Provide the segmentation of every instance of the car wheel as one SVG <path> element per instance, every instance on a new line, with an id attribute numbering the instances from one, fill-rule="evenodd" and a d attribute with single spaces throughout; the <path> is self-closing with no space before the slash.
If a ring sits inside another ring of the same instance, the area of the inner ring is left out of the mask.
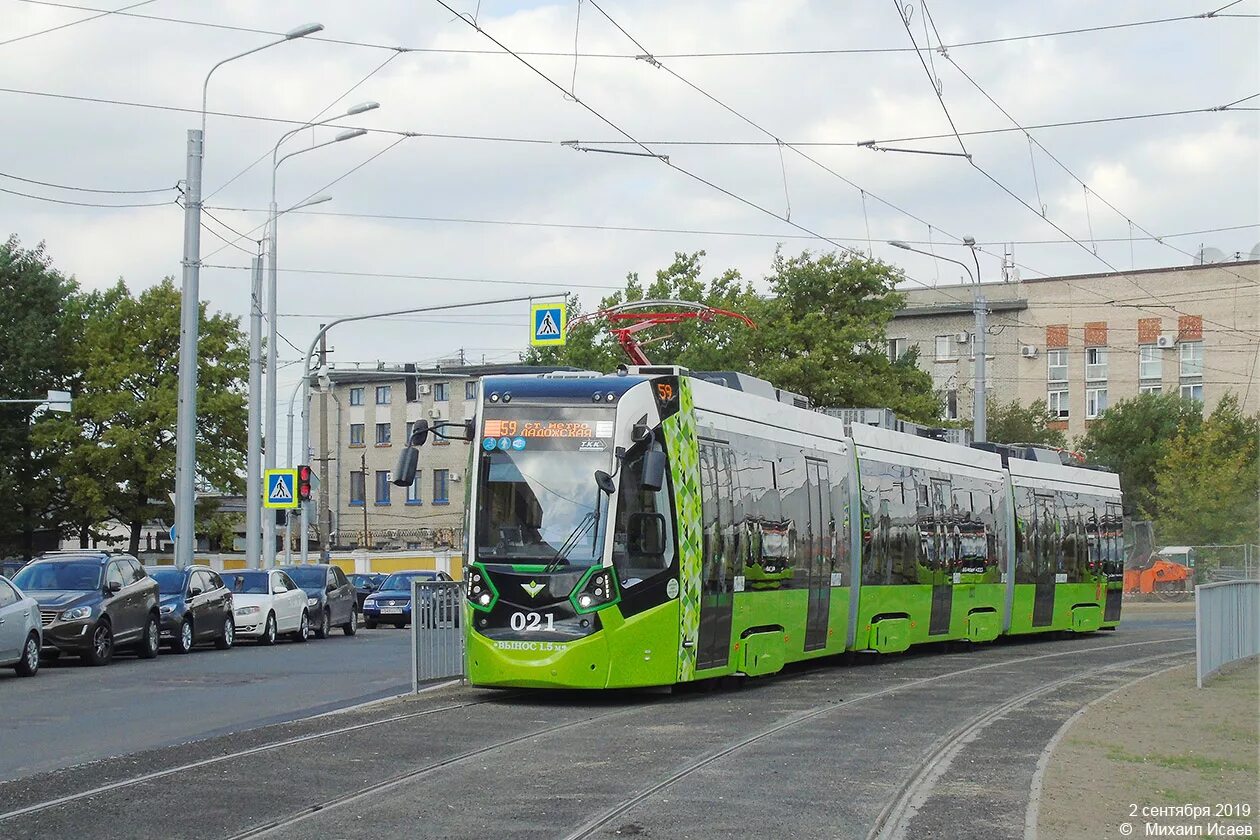
<path id="1" fill-rule="evenodd" d="M 234 643 L 234 623 L 233 619 L 230 615 L 225 618 L 222 632 L 220 636 L 215 639 L 215 649 L 224 650 L 230 649 Z"/>
<path id="2" fill-rule="evenodd" d="M 24 646 L 21 659 L 16 664 L 15 669 L 18 676 L 23 677 L 35 676 L 39 668 L 40 656 L 40 645 L 36 633 L 32 632 L 28 637 Z"/>
<path id="3" fill-rule="evenodd" d="M 140 658 L 151 659 L 158 657 L 160 641 L 160 629 L 158 620 L 156 616 L 150 615 L 146 622 L 144 634 L 137 649 Z"/>
<path id="4" fill-rule="evenodd" d="M 193 646 L 193 628 L 191 622 L 186 620 L 182 623 L 177 637 L 172 644 L 172 649 L 175 653 L 182 654 L 186 654 L 190 652 Z"/>
<path id="5" fill-rule="evenodd" d="M 357 631 L 357 618 L 356 613 L 352 610 L 349 617 L 349 621 L 342 626 L 343 631 L 346 636 L 354 636 Z"/>
<path id="6" fill-rule="evenodd" d="M 259 644 L 266 646 L 274 645 L 276 641 L 277 635 L 276 619 L 273 613 L 269 613 L 266 622 L 262 636 L 259 637 Z"/>
<path id="7" fill-rule="evenodd" d="M 324 609 L 322 612 L 320 623 L 315 632 L 315 637 L 319 639 L 326 639 L 330 633 L 331 625 L 330 613 L 328 609 Z"/>
<path id="8" fill-rule="evenodd" d="M 301 642 L 306 642 L 310 634 L 310 626 L 308 614 L 304 611 L 302 614 L 300 625 L 298 630 L 294 636 L 294 641 Z"/>
<path id="9" fill-rule="evenodd" d="M 114 647 L 112 629 L 107 621 L 101 621 L 93 628 L 90 647 L 84 658 L 89 665 L 96 666 L 105 666 L 111 661 L 114 651 Z"/>
<path id="10" fill-rule="evenodd" d="M 364 625 L 365 629 L 372 630 L 376 629 L 378 625 L 377 621 L 372 619 L 364 618 Z"/>

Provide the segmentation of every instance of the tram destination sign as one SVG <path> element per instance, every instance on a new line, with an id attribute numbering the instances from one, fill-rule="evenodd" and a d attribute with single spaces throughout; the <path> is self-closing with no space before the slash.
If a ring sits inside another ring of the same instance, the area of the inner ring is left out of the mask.
<path id="1" fill-rule="evenodd" d="M 604 451 L 610 446 L 615 428 L 612 412 L 605 409 L 595 409 L 551 411 L 526 409 L 501 416 L 484 418 L 482 426 L 482 447 L 488 451 L 494 449 L 519 451 L 536 448 L 590 451 Z"/>

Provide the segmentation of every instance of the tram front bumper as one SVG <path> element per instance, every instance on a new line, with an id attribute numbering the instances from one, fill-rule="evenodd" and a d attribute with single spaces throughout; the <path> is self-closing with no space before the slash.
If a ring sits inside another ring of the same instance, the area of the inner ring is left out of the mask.
<path id="1" fill-rule="evenodd" d="M 541 688 L 605 688 L 608 684 L 611 664 L 608 647 L 602 633 L 571 641 L 538 641 L 526 639 L 492 639 L 472 630 L 467 636 L 467 661 L 468 679 L 471 684 L 485 686 Z"/>

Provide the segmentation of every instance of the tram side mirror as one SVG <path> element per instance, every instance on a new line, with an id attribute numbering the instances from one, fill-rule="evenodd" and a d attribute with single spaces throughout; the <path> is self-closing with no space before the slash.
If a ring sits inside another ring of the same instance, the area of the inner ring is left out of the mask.
<path id="1" fill-rule="evenodd" d="M 594 475 L 598 488 L 607 495 L 612 495 L 616 488 L 614 480 L 610 474 L 602 470 L 596 470 Z"/>
<path id="2" fill-rule="evenodd" d="M 631 440 L 636 443 L 647 440 L 651 435 L 651 431 L 647 425 L 643 423 L 638 423 L 633 426 L 631 432 Z"/>
<path id="3" fill-rule="evenodd" d="M 630 515 L 628 522 L 628 550 L 633 554 L 641 556 L 662 557 L 665 550 L 665 517 L 660 513 L 637 512 Z"/>
<path id="4" fill-rule="evenodd" d="M 666 463 L 666 457 L 663 451 L 653 449 L 646 452 L 644 456 L 642 475 L 642 487 L 647 490 L 658 491 L 664 487 Z"/>
<path id="5" fill-rule="evenodd" d="M 430 431 L 429 421 L 421 419 L 414 423 L 410 439 L 405 444 L 410 447 L 416 447 L 423 446 L 427 439 Z"/>
<path id="6" fill-rule="evenodd" d="M 392 483 L 397 486 L 408 487 L 414 482 L 418 466 L 419 450 L 413 446 L 407 446 L 400 454 Z"/>

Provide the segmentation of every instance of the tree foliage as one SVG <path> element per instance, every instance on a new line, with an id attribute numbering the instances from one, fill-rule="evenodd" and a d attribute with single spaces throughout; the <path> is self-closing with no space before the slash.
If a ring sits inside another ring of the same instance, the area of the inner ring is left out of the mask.
<path id="1" fill-rule="evenodd" d="M 1159 511 L 1155 530 L 1161 542 L 1194 545 L 1256 542 L 1260 508 L 1260 415 L 1248 417 L 1242 414 L 1236 396 L 1227 393 L 1207 419 L 1198 424 L 1188 423 L 1179 428 L 1156 465 L 1155 507 Z"/>
<path id="2" fill-rule="evenodd" d="M 849 255 L 803 253 L 792 258 L 777 254 L 765 282 L 769 292 L 763 297 L 733 269 L 703 281 L 702 252 L 680 254 L 645 287 L 636 274 L 628 275 L 625 289 L 603 299 L 597 309 L 639 300 L 682 299 L 748 315 L 757 326 L 751 330 L 736 319 L 718 318 L 711 322 L 688 322 L 655 330 L 647 351 L 655 363 L 680 365 L 695 370 L 734 370 L 758 376 L 785 390 L 803 394 L 819 406 L 889 407 L 906 419 L 935 423 L 940 417 L 940 399 L 932 390 L 930 376 L 918 369 L 913 352 L 893 363 L 883 349 L 885 327 L 904 300 L 894 289 L 902 274 L 895 267 Z M 532 349 L 523 359 L 533 364 L 567 364 L 595 370 L 610 370 L 625 359 L 603 322 L 576 325 L 563 348 Z M 582 311 L 575 300 L 570 309 L 570 317 Z"/>
<path id="3" fill-rule="evenodd" d="M 1202 405 L 1174 394 L 1143 394 L 1136 397 L 1118 402 L 1092 423 L 1078 445 L 1090 462 L 1105 466 L 1119 473 L 1125 496 L 1124 510 L 1127 515 L 1155 519 L 1160 517 L 1160 503 L 1155 497 L 1157 466 L 1172 441 L 1181 433 L 1193 435 L 1202 423 Z"/>
<path id="4" fill-rule="evenodd" d="M 1045 400 L 1037 400 L 1027 407 L 1015 400 L 1006 405 L 990 398 L 987 406 L 986 423 L 986 436 L 990 442 L 1007 444 L 1018 443 L 1028 443 L 1063 448 L 1067 445 L 1066 438 L 1061 430 L 1048 427 L 1054 418 L 1049 414 Z"/>

